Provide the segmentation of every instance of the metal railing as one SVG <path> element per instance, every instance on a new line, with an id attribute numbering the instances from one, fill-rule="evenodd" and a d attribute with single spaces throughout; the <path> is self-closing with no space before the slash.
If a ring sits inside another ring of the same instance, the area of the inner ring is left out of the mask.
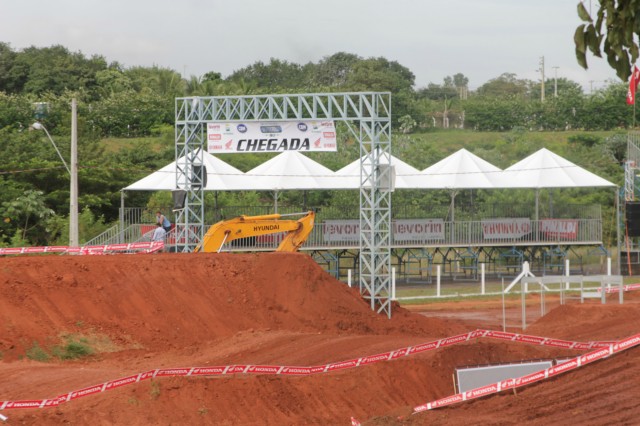
<path id="1" fill-rule="evenodd" d="M 417 236 L 410 238 L 398 231 L 397 221 L 392 221 L 393 229 L 391 243 L 392 248 L 449 247 L 531 246 L 570 245 L 601 245 L 602 226 L 600 221 L 592 219 L 574 220 L 577 228 L 576 233 L 553 233 L 546 231 L 540 231 L 542 221 L 531 222 L 531 231 L 518 237 L 487 235 L 486 228 L 482 222 L 442 222 L 444 232 L 439 236 Z M 359 232 L 356 221 L 346 221 L 340 230 L 336 231 L 336 221 L 316 223 L 312 232 L 301 250 L 357 249 L 359 245 Z M 268 235 L 238 239 L 225 244 L 220 251 L 272 251 L 276 249 L 286 233 L 276 233 Z M 124 242 L 141 241 L 153 231 L 156 225 L 146 224 L 131 224 L 123 233 Z M 176 241 L 170 234 L 167 238 L 167 246 L 181 245 L 181 241 Z M 101 244 L 113 243 L 115 241 L 105 241 Z"/>
<path id="2" fill-rule="evenodd" d="M 92 239 L 83 244 L 85 246 L 100 245 L 124 242 L 119 239 L 120 233 L 120 225 L 118 224 L 111 227 Z"/>
<path id="3" fill-rule="evenodd" d="M 456 205 L 455 221 L 450 221 L 445 206 L 395 205 L 392 211 L 392 248 L 431 247 L 448 247 L 550 245 L 602 245 L 602 223 L 599 205 L 564 205 L 549 211 L 538 212 L 540 220 L 533 220 L 534 213 L 530 205 Z M 314 228 L 302 250 L 359 248 L 359 217 L 357 205 L 313 208 L 306 206 L 281 206 L 278 210 L 282 215 L 313 210 L 317 213 Z M 125 226 L 122 231 L 116 225 L 90 241 L 93 245 L 136 241 L 155 226 L 155 212 L 142 208 L 124 208 L 123 214 Z M 226 206 L 205 210 L 207 227 L 219 221 L 243 215 L 252 216 L 273 213 L 273 206 Z M 245 251 L 274 250 L 282 239 L 282 233 L 238 240 L 228 245 L 222 250 Z M 181 241 L 174 241 L 170 244 L 180 245 Z M 169 220 L 173 219 L 171 214 L 167 213 Z M 164 212 L 171 212 L 167 207 Z"/>

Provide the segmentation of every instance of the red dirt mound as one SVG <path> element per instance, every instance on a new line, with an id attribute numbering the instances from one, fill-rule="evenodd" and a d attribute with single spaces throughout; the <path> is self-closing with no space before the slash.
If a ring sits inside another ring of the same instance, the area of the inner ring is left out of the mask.
<path id="1" fill-rule="evenodd" d="M 323 272 L 306 254 L 265 253 L 241 255 L 219 254 L 183 254 L 88 256 L 59 256 L 0 258 L 0 378 L 0 400 L 48 398 L 117 378 L 157 368 L 243 364 L 261 364 L 310 366 L 375 354 L 469 331 L 469 324 L 413 314 L 395 305 L 392 319 L 374 313 L 358 293 Z M 456 366 L 574 355 L 571 351 L 482 339 L 359 368 L 303 377 L 233 375 L 213 378 L 175 378 L 153 379 L 69 402 L 52 409 L 5 410 L 11 424 L 194 424 L 251 425 L 348 424 L 350 415 L 365 420 L 377 414 L 394 413 L 368 421 L 373 424 L 397 424 L 397 414 L 407 414 L 411 407 L 453 393 L 451 374 Z M 604 408 L 620 395 L 640 396 L 627 378 L 627 370 L 638 376 L 637 349 L 542 384 L 529 387 L 515 394 L 502 395 L 410 418 L 404 421 L 419 424 L 468 424 L 470 418 L 479 423 L 508 424 L 535 422 L 584 424 L 599 418 L 601 423 L 625 423 L 640 411 L 624 396 L 620 406 L 628 410 L 622 416 Z M 548 337 L 589 340 L 619 337 L 637 326 L 638 302 L 623 306 L 570 306 L 555 310 L 527 330 L 528 334 L 554 333 Z M 63 335 L 88 341 L 97 353 L 79 360 L 34 362 L 33 341 L 51 354 Z M 610 334 L 594 325 L 608 323 Z M 591 332 L 584 332 L 581 323 L 589 324 Z M 584 390 L 580 379 L 591 383 Z"/>
<path id="2" fill-rule="evenodd" d="M 90 331 L 110 336 L 117 344 L 154 350 L 183 347 L 229 336 L 244 330 L 288 330 L 298 332 L 318 332 L 336 334 L 397 334 L 442 337 L 467 330 L 440 320 L 419 318 L 396 306 L 392 321 L 371 311 L 355 289 L 350 289 L 327 274 L 305 254 L 269 253 L 257 255 L 165 254 L 149 256 L 144 255 L 23 257 L 1 259 L 0 286 L 3 296 L 0 300 L 0 349 L 6 361 L 15 359 L 36 342 L 44 346 L 61 333 L 80 333 Z"/>
<path id="3" fill-rule="evenodd" d="M 636 402 L 640 396 L 640 388 L 636 384 L 640 371 L 640 346 L 547 381 L 512 392 L 506 392 L 485 398 L 411 416 L 411 409 L 397 410 L 388 415 L 372 418 L 362 424 L 371 425 L 467 425 L 472 418 L 474 424 L 517 425 L 521 424 L 534 425 L 565 424 L 596 425 L 613 424 L 628 425 L 639 424 L 640 408 Z M 617 340 L 640 332 L 640 292 L 625 294 L 625 304 L 619 306 L 616 295 L 604 306 L 598 301 L 590 301 L 584 304 L 573 301 L 569 304 L 557 307 L 525 330 L 527 334 L 580 341 Z M 438 398 L 449 395 L 444 391 Z"/>

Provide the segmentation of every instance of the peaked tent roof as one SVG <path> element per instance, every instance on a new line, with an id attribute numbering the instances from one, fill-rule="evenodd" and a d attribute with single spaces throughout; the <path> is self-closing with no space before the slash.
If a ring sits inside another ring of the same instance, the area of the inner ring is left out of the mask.
<path id="1" fill-rule="evenodd" d="M 502 187 L 501 169 L 481 158 L 463 148 L 429 167 L 423 170 L 414 187 L 418 188 L 433 189 L 459 189 L 492 188 Z"/>
<path id="2" fill-rule="evenodd" d="M 207 185 L 205 190 L 243 190 L 247 183 L 247 179 L 242 171 L 239 170 L 205 151 L 203 161 L 207 171 Z M 174 161 L 151 174 L 143 178 L 124 188 L 124 190 L 137 190 L 144 191 L 167 190 L 172 190 L 176 188 L 176 162 Z"/>
<path id="3" fill-rule="evenodd" d="M 511 188 L 552 188 L 575 187 L 612 187 L 616 185 L 582 168 L 545 148 L 543 148 L 506 169 L 502 172 L 505 180 Z"/>
<path id="4" fill-rule="evenodd" d="M 391 156 L 391 162 L 395 169 L 396 178 L 395 183 L 395 188 L 401 189 L 416 188 L 412 184 L 412 178 L 420 175 L 420 171 L 407 163 L 392 155 Z M 339 177 L 340 183 L 340 188 L 345 189 L 360 189 L 360 163 L 361 159 L 357 159 L 351 163 L 335 172 L 335 176 Z"/>
<path id="5" fill-rule="evenodd" d="M 287 151 L 282 153 L 249 171 L 245 175 L 256 181 L 257 186 L 253 188 L 245 188 L 245 189 L 268 190 L 300 190 L 323 189 L 335 189 L 335 184 L 339 184 L 339 180 L 334 175 L 333 171 L 296 151 Z"/>

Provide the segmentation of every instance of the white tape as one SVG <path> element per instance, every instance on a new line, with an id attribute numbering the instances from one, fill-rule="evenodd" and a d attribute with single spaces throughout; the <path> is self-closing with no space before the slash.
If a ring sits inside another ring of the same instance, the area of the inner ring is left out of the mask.
<path id="1" fill-rule="evenodd" d="M 4 416 L 5 415 L 0 414 L 0 421 L 4 421 L 3 422 L 8 420 L 8 417 Z"/>

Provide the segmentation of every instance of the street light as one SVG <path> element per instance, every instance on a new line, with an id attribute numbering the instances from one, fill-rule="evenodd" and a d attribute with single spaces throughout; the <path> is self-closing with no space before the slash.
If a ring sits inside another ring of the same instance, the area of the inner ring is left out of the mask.
<path id="1" fill-rule="evenodd" d="M 70 166 L 65 161 L 53 139 L 44 125 L 38 122 L 34 123 L 31 127 L 36 130 L 43 130 L 54 147 L 56 151 L 70 175 L 70 202 L 69 225 L 69 247 L 78 247 L 78 190 L 77 167 L 77 107 L 76 100 L 72 99 L 71 105 L 72 109 L 71 128 L 71 151 Z"/>
<path id="2" fill-rule="evenodd" d="M 38 122 L 34 122 L 31 127 L 36 130 L 43 130 L 46 134 L 48 138 L 51 142 L 57 153 L 64 165 L 70 175 L 71 175 L 71 171 L 67 163 L 64 158 L 61 154 L 57 146 L 48 131 L 44 125 Z"/>

